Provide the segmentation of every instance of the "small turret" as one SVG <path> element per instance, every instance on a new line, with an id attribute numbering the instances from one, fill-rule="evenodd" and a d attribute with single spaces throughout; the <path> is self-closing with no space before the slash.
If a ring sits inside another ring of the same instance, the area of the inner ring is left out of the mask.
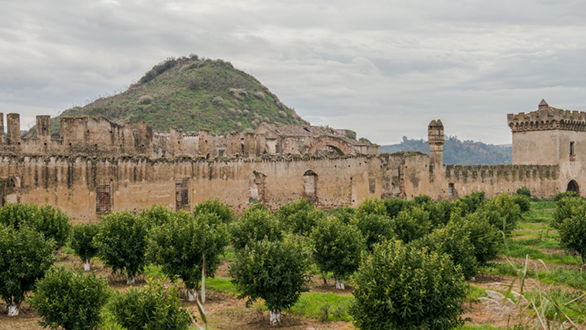
<path id="1" fill-rule="evenodd" d="M 542 99 L 538 106 L 538 110 L 548 110 L 550 108 L 548 103 L 543 99 Z"/>
<path id="2" fill-rule="evenodd" d="M 442 122 L 438 119 L 439 120 L 432 120 L 428 126 L 428 141 L 430 153 L 431 160 L 434 165 L 438 167 L 443 165 L 443 149 L 445 141 L 444 131 L 444 127 Z"/>

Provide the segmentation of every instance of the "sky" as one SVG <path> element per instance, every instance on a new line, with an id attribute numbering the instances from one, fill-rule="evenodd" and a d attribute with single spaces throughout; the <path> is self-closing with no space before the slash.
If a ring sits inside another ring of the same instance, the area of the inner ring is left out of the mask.
<path id="1" fill-rule="evenodd" d="M 511 135 L 506 122 L 506 114 L 533 111 L 543 97 L 554 107 L 586 111 L 586 1 L 560 0 L 384 0 L 311 0 L 237 0 L 142 1 L 134 0 L 0 0 L 0 113 L 20 112 L 23 129 L 32 126 L 35 114 L 57 115 L 67 108 L 86 104 L 99 97 L 112 95 L 125 90 L 154 65 L 168 58 L 196 54 L 201 57 L 226 60 L 255 77 L 312 124 L 351 129 L 378 144 L 398 143 L 402 137 L 425 138 L 427 122 L 442 118 L 447 135 L 497 144 L 511 143 Z"/>

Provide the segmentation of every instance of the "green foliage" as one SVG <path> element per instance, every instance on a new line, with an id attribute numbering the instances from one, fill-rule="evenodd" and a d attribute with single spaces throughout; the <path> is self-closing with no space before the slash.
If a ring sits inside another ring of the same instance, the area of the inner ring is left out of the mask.
<path id="1" fill-rule="evenodd" d="M 556 194 L 554 198 L 554 201 L 559 201 L 565 198 L 580 197 L 580 195 L 576 192 L 570 191 L 566 191 L 568 192 L 561 192 Z"/>
<path id="2" fill-rule="evenodd" d="M 231 229 L 231 236 L 232 246 L 237 250 L 241 249 L 252 241 L 269 240 L 275 241 L 282 239 L 282 234 L 281 225 L 274 215 L 267 211 L 254 208 L 245 211 L 239 220 L 232 224 Z"/>
<path id="3" fill-rule="evenodd" d="M 101 319 L 100 315 L 102 307 L 106 304 L 109 293 L 109 288 L 104 280 L 96 278 L 94 274 L 86 276 L 60 268 L 52 268 L 47 273 L 45 277 L 36 282 L 35 294 L 30 300 L 30 304 L 42 318 L 40 324 L 44 327 L 70 329 L 95 329 L 100 323 Z"/>
<path id="4" fill-rule="evenodd" d="M 581 257 L 583 263 L 586 263 L 586 207 L 582 206 L 572 216 L 564 220 L 558 227 L 560 238 L 560 243 L 563 247 L 577 252 Z"/>
<path id="5" fill-rule="evenodd" d="M 450 221 L 452 213 L 454 206 L 450 201 L 441 201 L 437 202 L 429 202 L 422 205 L 425 211 L 429 212 L 429 217 L 433 227 L 435 228 L 439 228 L 444 226 Z"/>
<path id="6" fill-rule="evenodd" d="M 525 196 L 529 198 L 531 198 L 531 193 L 530 189 L 524 186 L 522 187 L 521 187 L 516 190 L 516 194 Z"/>
<path id="7" fill-rule="evenodd" d="M 313 256 L 316 263 L 323 273 L 332 272 L 337 280 L 345 279 L 357 269 L 360 263 L 362 251 L 364 250 L 365 244 L 364 238 L 358 229 L 354 226 L 350 224 L 345 224 L 335 218 L 325 218 L 319 222 L 312 232 L 310 236 L 313 242 L 314 248 Z"/>
<path id="8" fill-rule="evenodd" d="M 55 248 L 61 248 L 69 237 L 71 229 L 68 216 L 64 213 L 50 206 L 44 206 L 40 207 L 33 204 L 23 204 L 17 203 L 15 204 L 8 204 L 0 208 L 0 223 L 11 226 L 17 229 L 23 226 L 29 226 L 42 233 L 48 238 L 55 240 Z"/>
<path id="9" fill-rule="evenodd" d="M 43 277 L 46 272 L 54 261 L 53 252 L 55 248 L 55 244 L 54 240 L 47 240 L 44 235 L 31 228 L 25 226 L 17 230 L 8 226 L 0 225 L 0 295 L 8 304 L 19 305 L 24 298 L 26 293 L 33 289 L 36 280 Z"/>
<path id="10" fill-rule="evenodd" d="M 128 212 L 118 212 L 105 216 L 102 220 L 98 233 L 95 238 L 95 242 L 98 249 L 98 254 L 105 264 L 113 269 L 113 271 L 121 271 L 127 274 L 129 278 L 134 278 L 142 269 L 145 264 L 145 258 L 144 254 L 146 246 L 147 225 L 143 219 L 132 213 Z"/>
<path id="11" fill-rule="evenodd" d="M 486 217 L 491 224 L 503 232 L 506 236 L 510 236 L 512 232 L 516 227 L 517 223 L 522 219 L 521 214 L 521 209 L 512 196 L 504 194 L 496 196 L 490 200 L 488 200 L 478 209 L 478 213 L 482 216 Z"/>
<path id="12" fill-rule="evenodd" d="M 324 216 L 323 212 L 318 210 L 306 199 L 301 199 L 301 200 L 291 203 L 283 205 L 277 212 L 277 217 L 287 231 L 295 234 L 308 235 L 319 220 L 323 218 Z"/>
<path id="13" fill-rule="evenodd" d="M 515 203 L 519 206 L 520 210 L 520 211 L 524 213 L 529 211 L 530 209 L 531 203 L 531 199 L 525 195 L 519 194 L 514 194 L 516 195 L 512 195 L 512 197 Z"/>
<path id="14" fill-rule="evenodd" d="M 412 208 L 403 210 L 392 220 L 392 230 L 396 237 L 406 243 L 408 243 L 412 241 L 423 237 L 431 232 L 432 226 L 429 216 L 429 212 L 426 212 L 422 207 L 414 207 Z"/>
<path id="15" fill-rule="evenodd" d="M 297 302 L 307 279 L 305 273 L 307 266 L 307 255 L 285 242 L 264 240 L 251 242 L 238 252 L 238 258 L 230 267 L 230 273 L 234 283 L 240 293 L 239 298 L 247 298 L 249 303 L 262 298 L 270 311 L 280 311 L 290 307 Z"/>
<path id="16" fill-rule="evenodd" d="M 354 300 L 351 296 L 343 296 L 331 293 L 313 292 L 309 292 L 305 293 L 302 293 L 299 300 L 291 308 L 291 312 L 297 314 L 316 319 L 318 319 L 322 322 L 337 321 L 351 321 L 351 317 L 349 314 L 349 310 L 351 305 Z"/>
<path id="17" fill-rule="evenodd" d="M 496 257 L 502 246 L 503 242 L 503 238 L 500 231 L 489 223 L 487 218 L 485 218 L 477 214 L 471 214 L 461 220 L 455 219 L 448 225 L 451 227 L 461 227 L 464 232 L 463 235 L 467 236 L 473 246 L 474 255 L 479 264 L 483 265 Z"/>
<path id="18" fill-rule="evenodd" d="M 366 241 L 366 247 L 371 251 L 374 245 L 375 244 L 385 240 L 391 239 L 393 236 L 393 230 L 392 219 L 387 216 L 373 213 L 364 215 L 360 218 L 356 217 L 353 222 L 362 234 Z"/>
<path id="19" fill-rule="evenodd" d="M 552 223 L 551 224 L 552 227 L 557 229 L 565 219 L 569 218 L 575 215 L 582 207 L 586 205 L 586 202 L 582 199 L 578 197 L 564 197 L 566 198 L 559 199 L 556 203 L 556 207 Z"/>
<path id="20" fill-rule="evenodd" d="M 94 241 L 94 238 L 97 234 L 99 230 L 99 224 L 81 224 L 83 225 L 74 226 L 71 241 L 71 247 L 75 252 L 75 254 L 79 256 L 83 262 L 88 261 L 96 255 L 97 255 L 98 250 Z"/>
<path id="21" fill-rule="evenodd" d="M 420 249 L 413 249 L 403 246 L 398 240 L 378 245 L 371 256 L 363 263 L 354 277 L 355 284 L 354 295 L 357 301 L 351 308 L 350 312 L 357 328 L 364 329 L 450 329 L 463 323 L 459 315 L 463 312 L 461 305 L 467 293 L 467 285 L 459 268 L 454 266 L 449 256 L 435 252 L 429 252 L 426 248 Z"/>
<path id="22" fill-rule="evenodd" d="M 184 212 L 175 213 L 169 222 L 161 226 L 154 228 L 148 233 L 146 255 L 148 260 L 162 266 L 163 271 L 171 278 L 178 276 L 183 280 L 187 288 L 194 289 L 198 287 L 202 276 L 203 259 L 205 255 L 206 274 L 213 275 L 219 264 L 219 255 L 227 244 L 228 240 L 227 229 L 216 214 L 204 213 L 194 216 Z"/>
<path id="23" fill-rule="evenodd" d="M 169 222 L 172 216 L 173 212 L 163 206 L 159 206 L 155 205 L 147 209 L 145 209 L 140 212 L 140 216 L 148 227 L 154 227 L 159 226 L 165 224 Z"/>
<path id="24" fill-rule="evenodd" d="M 198 204 L 197 203 L 194 209 L 194 215 L 206 214 L 207 213 L 215 214 L 223 223 L 229 223 L 235 218 L 231 209 L 228 205 L 223 203 L 218 200 L 208 200 Z"/>
<path id="25" fill-rule="evenodd" d="M 455 201 L 455 207 L 458 207 L 463 215 L 469 214 L 474 212 L 482 205 L 485 200 L 485 196 L 484 192 L 475 192 L 468 195 L 461 197 Z"/>
<path id="26" fill-rule="evenodd" d="M 279 124 L 308 125 L 305 121 L 298 116 L 293 109 L 287 107 L 270 91 L 252 76 L 234 68 L 230 63 L 219 60 L 200 59 L 195 57 L 182 57 L 168 60 L 156 66 L 125 92 L 109 97 L 100 98 L 83 107 L 77 107 L 66 110 L 61 116 L 87 116 L 95 118 L 103 117 L 113 121 L 128 122 L 132 124 L 143 122 L 151 126 L 157 131 L 167 131 L 171 128 L 177 128 L 186 131 L 196 131 L 207 128 L 213 133 L 229 133 L 236 130 L 241 131 L 256 127 L 262 122 Z M 52 125 L 56 134 L 59 129 L 59 118 L 55 118 Z M 235 89 L 242 90 L 242 95 L 230 91 Z"/>
<path id="27" fill-rule="evenodd" d="M 189 325 L 193 322 L 193 318 L 189 311 L 181 307 L 177 289 L 173 287 L 167 289 L 162 281 L 154 280 L 149 280 L 146 286 L 140 289 L 135 288 L 131 288 L 128 292 L 116 294 L 107 306 L 108 311 L 110 312 L 114 321 L 121 326 L 128 329 L 146 329 L 150 330 L 163 329 L 173 330 L 188 329 Z"/>
<path id="28" fill-rule="evenodd" d="M 431 197 L 426 195 L 418 195 L 420 196 L 415 196 L 413 201 L 414 201 L 415 204 L 420 205 L 426 204 L 429 203 L 433 203 L 433 201 Z"/>
<path id="29" fill-rule="evenodd" d="M 383 215 L 387 215 L 387 211 L 386 207 L 385 202 L 379 199 L 371 198 L 365 198 L 356 209 L 356 217 L 361 218 L 367 215 L 372 214 Z"/>
<path id="30" fill-rule="evenodd" d="M 344 207 L 333 210 L 330 215 L 338 219 L 342 222 L 345 223 L 350 223 L 354 218 L 356 211 L 354 208 L 350 207 Z"/>
<path id="31" fill-rule="evenodd" d="M 387 215 L 392 218 L 396 217 L 400 212 L 404 210 L 413 206 L 414 202 L 413 201 L 409 201 L 402 199 L 397 198 L 393 198 L 391 199 L 387 199 L 383 201 L 385 205 L 387 211 Z"/>

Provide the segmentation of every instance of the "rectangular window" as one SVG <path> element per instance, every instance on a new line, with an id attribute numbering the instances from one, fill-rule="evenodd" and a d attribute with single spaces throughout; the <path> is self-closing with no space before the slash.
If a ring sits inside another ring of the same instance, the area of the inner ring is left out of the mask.
<path id="1" fill-rule="evenodd" d="M 101 186 L 96 186 L 96 213 L 101 214 L 106 214 L 111 212 L 112 206 L 110 186 L 108 185 Z"/>
<path id="2" fill-rule="evenodd" d="M 575 143 L 576 142 L 572 141 L 570 143 L 570 151 L 569 156 L 571 161 L 573 161 L 575 158 Z"/>
<path id="3" fill-rule="evenodd" d="M 449 183 L 448 188 L 448 193 L 450 197 L 455 197 L 455 188 L 454 183 Z"/>
<path id="4" fill-rule="evenodd" d="M 176 209 L 177 211 L 182 210 L 188 210 L 189 204 L 189 187 L 187 178 L 182 180 L 177 180 L 176 183 Z"/>

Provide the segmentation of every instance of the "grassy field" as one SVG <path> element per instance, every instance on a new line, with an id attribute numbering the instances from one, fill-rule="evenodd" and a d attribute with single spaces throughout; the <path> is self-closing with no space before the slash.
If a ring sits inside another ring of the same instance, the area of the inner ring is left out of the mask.
<path id="1" fill-rule="evenodd" d="M 513 327 L 532 328 L 539 324 L 539 316 L 553 321 L 571 319 L 578 328 L 586 328 L 586 269 L 581 269 L 580 258 L 560 248 L 556 231 L 548 226 L 556 206 L 553 201 L 534 201 L 530 212 L 526 214 L 499 257 L 487 267 L 482 269 L 481 274 L 469 282 L 469 293 L 464 304 L 466 323 L 461 329 L 504 329 Z M 353 329 L 348 310 L 353 301 L 351 281 L 345 291 L 334 290 L 334 281 L 330 278 L 325 286 L 321 276 L 316 274 L 312 278 L 300 299 L 287 313 L 282 327 L 290 329 Z M 266 329 L 267 312 L 261 301 L 248 306 L 244 300 L 238 298 L 238 293 L 229 276 L 228 267 L 235 257 L 234 252 L 229 249 L 223 253 L 223 261 L 216 277 L 207 279 L 208 298 L 205 307 L 210 329 Z M 21 316 L 9 319 L 6 315 L 0 316 L 0 329 L 22 329 L 39 328 L 36 324 L 38 318 L 33 311 L 25 307 Z M 129 289 L 123 279 L 113 275 L 97 260 L 94 264 L 94 272 L 108 280 L 112 288 L 121 291 Z M 68 268 L 81 269 L 81 263 L 70 249 L 64 248 L 61 252 L 58 264 Z M 146 273 L 150 276 L 163 276 L 161 270 L 154 266 L 149 266 Z M 198 315 L 195 304 L 185 303 L 194 315 Z M 144 280 L 140 281 L 137 285 L 144 285 Z"/>

